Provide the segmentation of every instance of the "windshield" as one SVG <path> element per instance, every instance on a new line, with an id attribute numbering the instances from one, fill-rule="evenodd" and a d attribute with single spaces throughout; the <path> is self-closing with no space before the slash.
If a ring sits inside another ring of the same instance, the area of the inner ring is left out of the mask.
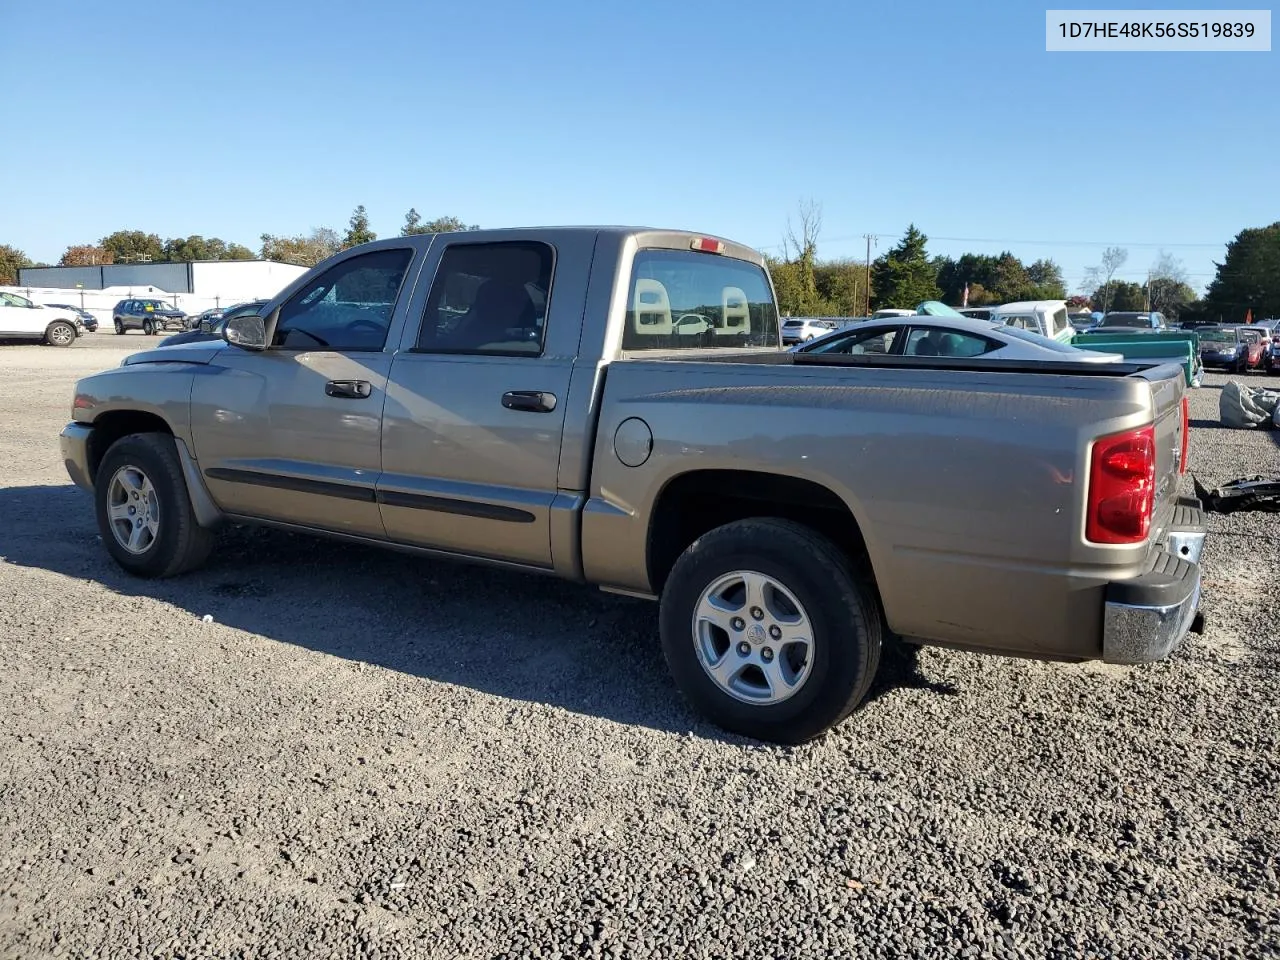
<path id="1" fill-rule="evenodd" d="M 1198 333 L 1200 341 L 1232 343 L 1236 343 L 1236 336 L 1234 331 L 1224 330 L 1209 330 Z"/>
<path id="2" fill-rule="evenodd" d="M 1104 318 L 1102 325 L 1116 327 L 1134 327 L 1143 328 L 1151 326 L 1151 321 L 1149 315 L 1143 314 L 1137 315 L 1132 314 L 1128 315 L 1109 315 Z"/>
<path id="3" fill-rule="evenodd" d="M 1015 339 L 1022 340 L 1053 351 L 1065 354 L 1073 354 L 1081 349 L 1072 345 L 1017 326 L 993 324 L 993 328 L 1003 334 Z"/>
<path id="4" fill-rule="evenodd" d="M 924 301 L 917 306 L 917 313 L 921 315 L 951 317 L 963 317 L 965 315 L 941 302 L 937 301 Z"/>

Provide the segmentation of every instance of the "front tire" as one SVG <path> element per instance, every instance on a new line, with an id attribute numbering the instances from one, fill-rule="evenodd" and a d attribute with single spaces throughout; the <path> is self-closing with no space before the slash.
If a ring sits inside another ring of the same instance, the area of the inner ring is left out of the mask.
<path id="1" fill-rule="evenodd" d="M 110 555 L 127 573 L 146 578 L 171 577 L 199 567 L 207 560 L 215 541 L 215 533 L 197 524 L 173 438 L 161 433 L 130 434 L 118 440 L 108 449 L 95 474 L 95 511 L 101 535 Z"/>
<path id="2" fill-rule="evenodd" d="M 152 320 L 148 319 L 143 321 L 142 329 L 144 334 L 148 336 L 154 336 L 156 333 L 156 325 Z"/>
<path id="3" fill-rule="evenodd" d="M 680 556 L 667 579 L 660 604 L 660 633 L 665 656 L 676 685 L 693 707 L 722 729 L 764 741 L 795 744 L 813 739 L 843 721 L 866 695 L 878 667 L 882 640 L 878 601 L 859 580 L 848 558 L 828 539 L 803 524 L 763 517 L 733 522 L 701 536 Z"/>
<path id="4" fill-rule="evenodd" d="M 55 321 L 48 326 L 46 333 L 45 340 L 48 345 L 58 347 L 69 347 L 74 343 L 77 337 L 77 333 L 74 326 L 64 321 Z"/>

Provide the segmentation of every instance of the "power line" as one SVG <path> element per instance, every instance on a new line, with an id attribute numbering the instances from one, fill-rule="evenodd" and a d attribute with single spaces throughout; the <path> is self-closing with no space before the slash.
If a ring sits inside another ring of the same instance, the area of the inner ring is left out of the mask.
<path id="1" fill-rule="evenodd" d="M 1165 248 L 1206 249 L 1226 247 L 1227 241 L 1198 243 L 1178 242 L 1157 242 L 1031 239 L 959 237 L 928 235 L 929 241 L 965 242 L 997 245 L 1014 244 L 1105 247 L 1110 246 L 1160 249 Z M 819 238 L 826 243 L 833 243 L 864 239 L 867 235 L 845 235 Z M 766 250 L 781 249 L 785 244 L 773 244 L 769 245 L 757 245 L 755 249 Z M 897 236 L 901 233 L 889 231 L 871 235 L 876 237 L 889 236 Z"/>

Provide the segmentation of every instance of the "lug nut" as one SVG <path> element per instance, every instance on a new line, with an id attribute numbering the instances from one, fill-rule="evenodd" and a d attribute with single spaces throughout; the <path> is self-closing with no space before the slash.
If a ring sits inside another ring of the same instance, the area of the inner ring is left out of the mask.
<path id="1" fill-rule="evenodd" d="M 749 644 L 745 642 L 740 642 L 737 647 L 738 651 L 741 656 L 748 656 L 750 652 L 750 648 Z"/>
<path id="2" fill-rule="evenodd" d="M 775 641 L 781 639 L 782 633 L 780 627 L 775 624 L 769 627 L 769 636 Z"/>
<path id="3" fill-rule="evenodd" d="M 734 617 L 731 621 L 731 626 L 734 631 L 742 631 L 745 627 L 745 621 L 740 617 Z"/>
<path id="4" fill-rule="evenodd" d="M 767 647 L 762 649 L 761 654 L 762 660 L 767 663 L 772 661 L 774 657 L 774 654 L 771 648 Z"/>
<path id="5" fill-rule="evenodd" d="M 753 607 L 750 612 L 752 617 L 757 621 L 762 620 L 764 615 L 762 610 L 758 607 Z"/>

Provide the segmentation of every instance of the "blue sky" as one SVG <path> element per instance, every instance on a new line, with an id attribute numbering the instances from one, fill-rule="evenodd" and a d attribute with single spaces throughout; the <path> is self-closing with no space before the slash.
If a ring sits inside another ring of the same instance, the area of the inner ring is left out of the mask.
<path id="1" fill-rule="evenodd" d="M 561 223 L 637 223 L 712 231 L 765 249 L 779 245 L 789 215 L 810 197 L 823 205 L 821 256 L 864 256 L 864 233 L 882 234 L 881 252 L 913 221 L 930 236 L 934 253 L 1013 251 L 1026 260 L 1051 255 L 1074 286 L 1109 242 L 1130 244 L 1123 276 L 1140 280 L 1161 246 L 1181 258 L 1196 287 L 1208 282 L 1226 241 L 1242 228 L 1280 221 L 1280 61 L 1276 54 L 1045 53 L 1045 6 L 1020 3 L 888 3 L 649 0 L 625 5 L 582 0 L 430 2 L 189 2 L 99 4 L 47 0 L 7 6 L 0 76 L 9 92 L 1 240 L 54 263 L 65 247 L 121 229 L 224 237 L 257 249 L 262 232 L 294 234 L 322 224 L 344 229 L 352 208 L 363 203 L 378 234 L 396 233 L 410 205 L 427 218 L 448 214 L 485 226 Z"/>

